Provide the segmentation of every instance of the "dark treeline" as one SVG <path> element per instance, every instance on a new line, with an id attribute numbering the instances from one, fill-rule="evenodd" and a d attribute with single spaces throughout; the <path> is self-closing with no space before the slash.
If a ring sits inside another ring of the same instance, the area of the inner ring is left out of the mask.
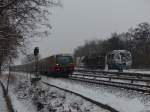
<path id="1" fill-rule="evenodd" d="M 132 54 L 132 58 L 133 62 L 132 67 L 135 68 L 150 68 L 150 24 L 145 22 L 138 25 L 134 28 L 130 28 L 127 32 L 124 32 L 120 34 L 116 33 L 112 33 L 109 39 L 105 40 L 96 40 L 86 41 L 84 45 L 79 47 L 75 49 L 74 55 L 77 56 L 97 55 L 106 55 L 109 51 L 116 50 L 120 50 L 124 49 L 129 50 Z"/>

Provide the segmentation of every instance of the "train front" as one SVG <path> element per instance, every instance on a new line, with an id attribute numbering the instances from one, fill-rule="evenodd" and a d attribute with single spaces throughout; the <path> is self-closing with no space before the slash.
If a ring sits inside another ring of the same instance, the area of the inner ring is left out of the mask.
<path id="1" fill-rule="evenodd" d="M 54 68 L 55 72 L 56 73 L 65 74 L 63 75 L 68 76 L 68 74 L 72 74 L 74 70 L 74 68 L 73 57 L 69 55 L 56 55 L 56 64 Z"/>

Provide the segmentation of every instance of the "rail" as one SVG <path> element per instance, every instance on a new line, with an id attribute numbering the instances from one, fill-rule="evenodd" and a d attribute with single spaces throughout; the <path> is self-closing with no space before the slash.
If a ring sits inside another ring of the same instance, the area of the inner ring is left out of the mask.
<path id="1" fill-rule="evenodd" d="M 111 112 L 119 112 L 119 111 L 113 108 L 108 105 L 98 102 L 92 99 L 80 94 L 67 89 L 66 88 L 62 88 L 55 85 L 50 84 L 44 81 L 41 81 L 42 83 L 47 85 L 50 86 L 51 86 L 64 91 L 69 93 L 74 94 L 92 103 L 100 107 L 110 111 Z"/>
<path id="2" fill-rule="evenodd" d="M 125 76 L 135 76 L 140 78 L 141 77 L 146 77 L 150 78 L 150 74 L 146 73 L 141 73 L 127 72 L 116 72 L 112 71 L 114 72 L 110 71 L 99 70 L 95 70 L 81 69 L 75 69 L 75 71 L 84 72 L 89 72 L 96 73 L 109 74 L 119 75 L 120 77 L 120 75 Z"/>
<path id="3" fill-rule="evenodd" d="M 125 72 L 112 72 L 108 71 L 92 70 L 76 69 L 74 73 L 71 76 L 70 74 L 70 79 L 75 80 L 86 82 L 98 84 L 110 86 L 122 88 L 132 90 L 138 91 L 146 93 L 150 93 L 150 74 L 135 73 Z"/>

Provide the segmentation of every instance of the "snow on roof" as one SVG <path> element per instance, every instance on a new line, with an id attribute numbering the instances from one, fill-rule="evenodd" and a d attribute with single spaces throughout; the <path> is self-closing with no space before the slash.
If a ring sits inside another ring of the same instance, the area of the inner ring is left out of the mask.
<path id="1" fill-rule="evenodd" d="M 129 53 L 129 51 L 125 50 L 113 50 L 113 51 L 109 53 Z"/>

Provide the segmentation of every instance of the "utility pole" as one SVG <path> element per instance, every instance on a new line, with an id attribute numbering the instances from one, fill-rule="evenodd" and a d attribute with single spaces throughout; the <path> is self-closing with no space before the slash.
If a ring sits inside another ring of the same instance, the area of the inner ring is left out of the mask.
<path id="1" fill-rule="evenodd" d="M 108 71 L 108 64 L 107 55 L 105 55 L 105 69 L 103 70 Z"/>
<path id="2" fill-rule="evenodd" d="M 8 95 L 9 84 L 11 72 L 11 62 L 12 64 L 11 56 L 7 57 L 9 58 L 9 62 L 8 67 L 9 72 L 7 80 L 6 88 L 6 92 Z M 0 49 L 0 50 L 2 53 L 3 56 L 5 54 L 3 53 L 9 49 Z"/>
<path id="3" fill-rule="evenodd" d="M 9 62 L 8 66 L 9 72 L 7 82 L 6 88 L 6 92 L 8 95 L 9 85 L 10 78 L 11 72 L 11 62 L 12 64 L 11 56 L 8 56 L 9 60 Z M 2 54 L 2 59 L 6 51 L 8 51 L 8 49 L 2 49 L 4 48 L 0 49 L 0 50 Z M 0 40 L 5 41 L 13 41 L 11 40 L 6 38 L 0 37 Z M 12 49 L 11 51 L 13 51 Z"/>

